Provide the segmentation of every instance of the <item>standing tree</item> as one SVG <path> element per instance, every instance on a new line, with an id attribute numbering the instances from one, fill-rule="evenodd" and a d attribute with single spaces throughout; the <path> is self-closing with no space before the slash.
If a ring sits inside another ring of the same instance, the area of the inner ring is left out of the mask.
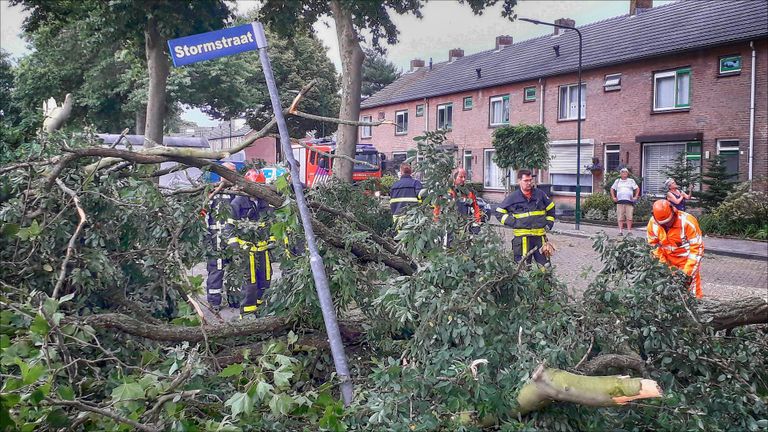
<path id="1" fill-rule="evenodd" d="M 694 166 L 687 160 L 685 152 L 680 152 L 674 161 L 673 164 L 665 167 L 664 175 L 674 179 L 678 186 L 681 190 L 688 191 L 695 187 L 699 183 L 701 178 L 699 167 Z M 648 191 L 652 193 L 658 193 L 664 191 Z"/>
<path id="2" fill-rule="evenodd" d="M 380 42 L 383 37 L 390 44 L 397 43 L 398 30 L 392 20 L 390 13 L 403 14 L 411 13 L 421 19 L 422 2 L 418 0 L 386 0 L 377 2 L 371 1 L 339 0 L 318 0 L 303 2 L 296 1 L 288 2 L 281 0 L 266 0 L 260 12 L 263 19 L 272 24 L 274 29 L 286 36 L 292 35 L 299 28 L 309 28 L 323 16 L 330 15 L 335 22 L 342 64 L 342 92 L 339 119 L 349 123 L 339 125 L 337 137 L 337 153 L 353 160 L 356 147 L 361 94 L 363 62 L 365 55 L 360 45 L 366 34 L 370 34 L 370 45 L 375 48 L 381 48 Z M 466 0 L 474 13 L 481 14 L 485 8 L 503 2 L 502 16 L 514 19 L 513 9 L 518 0 Z M 346 182 L 352 182 L 353 163 L 349 160 L 340 159 L 335 163 L 334 176 Z"/>
<path id="3" fill-rule="evenodd" d="M 708 212 L 710 212 L 724 201 L 727 195 L 733 190 L 735 184 L 732 180 L 736 175 L 727 173 L 727 167 L 725 163 L 725 159 L 720 155 L 718 155 L 710 160 L 707 171 L 703 174 L 702 183 L 707 186 L 707 189 L 702 191 L 698 194 L 700 198 L 702 207 Z"/>
<path id="4" fill-rule="evenodd" d="M 395 65 L 387 61 L 378 51 L 369 48 L 364 50 L 365 55 L 365 59 L 363 63 L 361 97 L 369 97 L 393 82 L 400 77 L 400 73 L 395 66 Z"/>
<path id="5" fill-rule="evenodd" d="M 493 133 L 493 145 L 496 151 L 494 161 L 500 168 L 505 169 L 511 168 L 515 170 L 524 168 L 535 169 L 542 169 L 547 166 L 550 159 L 548 129 L 542 125 L 529 125 L 521 124 L 516 126 L 507 126 L 496 129 Z"/>

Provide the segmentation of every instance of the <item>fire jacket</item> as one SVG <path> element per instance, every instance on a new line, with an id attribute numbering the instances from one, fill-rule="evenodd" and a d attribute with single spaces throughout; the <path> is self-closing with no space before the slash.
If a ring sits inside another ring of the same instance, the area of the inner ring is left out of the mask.
<path id="1" fill-rule="evenodd" d="M 260 220 L 269 209 L 268 205 L 261 200 L 255 200 L 245 196 L 238 195 L 231 201 L 232 215 L 232 220 L 245 221 L 249 221 L 255 225 L 251 228 L 256 228 L 257 238 L 256 243 L 242 239 L 235 235 L 234 232 L 230 232 L 230 236 L 227 240 L 227 244 L 239 244 L 242 248 L 251 250 L 251 252 L 262 252 L 274 247 L 275 238 L 269 235 L 268 225 Z"/>
<path id="2" fill-rule="evenodd" d="M 458 190 L 451 188 L 449 193 L 451 200 L 455 200 L 457 212 L 461 216 L 471 220 L 475 223 L 479 224 L 483 222 L 483 213 L 478 204 L 476 194 L 465 187 L 459 187 Z M 442 211 L 439 205 L 435 205 L 433 212 L 436 221 Z"/>
<path id="3" fill-rule="evenodd" d="M 223 250 L 226 246 L 226 242 L 232 229 L 231 205 L 234 195 L 223 193 L 216 193 L 211 197 L 210 204 L 210 211 L 203 210 L 201 213 L 205 214 L 212 250 L 217 251 Z"/>
<path id="4" fill-rule="evenodd" d="M 421 182 L 412 178 L 411 176 L 404 175 L 390 188 L 390 205 L 393 216 L 397 216 L 405 212 L 408 207 L 415 204 L 421 203 L 421 199 L 419 195 L 422 188 Z"/>
<path id="5" fill-rule="evenodd" d="M 517 237 L 526 236 L 541 236 L 545 235 L 547 229 L 551 229 L 555 221 L 555 205 L 545 193 L 539 189 L 533 188 L 530 200 L 525 197 L 520 189 L 516 189 L 513 193 L 507 196 L 504 200 L 496 209 L 496 216 L 502 224 L 513 228 L 514 235 Z"/>
<path id="6" fill-rule="evenodd" d="M 653 250 L 654 255 L 662 261 L 678 268 L 688 275 L 693 276 L 699 269 L 704 250 L 702 232 L 695 217 L 683 211 L 678 211 L 676 220 L 668 230 L 656 223 L 655 219 L 651 218 L 647 226 L 647 243 L 656 249 Z"/>

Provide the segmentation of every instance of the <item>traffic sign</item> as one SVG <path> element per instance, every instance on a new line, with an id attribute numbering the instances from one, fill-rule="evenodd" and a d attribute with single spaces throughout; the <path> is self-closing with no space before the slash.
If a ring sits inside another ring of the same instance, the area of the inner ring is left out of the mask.
<path id="1" fill-rule="evenodd" d="M 170 51 L 174 66 L 178 67 L 197 62 L 259 49 L 267 45 L 263 29 L 260 23 L 255 22 L 234 27 L 179 38 L 167 41 Z"/>

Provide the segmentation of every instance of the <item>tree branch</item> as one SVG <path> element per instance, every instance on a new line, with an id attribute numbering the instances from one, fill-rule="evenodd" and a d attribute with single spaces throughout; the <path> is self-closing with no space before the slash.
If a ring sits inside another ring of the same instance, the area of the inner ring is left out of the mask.
<path id="1" fill-rule="evenodd" d="M 707 299 L 699 301 L 697 307 L 698 314 L 704 319 L 700 320 L 707 325 L 714 327 L 715 330 L 724 330 L 740 326 L 755 324 L 764 324 L 768 323 L 768 298 L 764 297 L 753 297 L 740 298 L 735 300 L 722 301 L 710 300 Z"/>
<path id="2" fill-rule="evenodd" d="M 76 193 L 65 185 L 60 179 L 55 178 L 55 181 L 61 190 L 72 198 L 77 209 L 80 220 L 73 235 L 71 237 L 69 241 L 64 259 L 62 263 L 58 279 L 52 294 L 52 298 L 58 299 L 58 295 L 67 273 L 67 265 L 71 257 L 75 247 L 75 243 L 86 221 L 86 215 L 80 204 L 79 199 Z"/>
<path id="3" fill-rule="evenodd" d="M 586 375 L 594 375 L 599 371 L 604 372 L 611 368 L 626 370 L 627 369 L 632 369 L 641 373 L 645 373 L 645 362 L 638 356 L 618 354 L 602 354 L 584 363 L 581 369 Z"/>
<path id="4" fill-rule="evenodd" d="M 145 432 L 160 432 L 160 429 L 158 429 L 122 416 L 111 410 L 90 405 L 77 400 L 69 401 L 49 398 L 45 398 L 48 403 L 53 405 L 73 407 L 83 411 L 89 411 L 112 419 L 121 423 L 126 424 L 138 430 Z"/>

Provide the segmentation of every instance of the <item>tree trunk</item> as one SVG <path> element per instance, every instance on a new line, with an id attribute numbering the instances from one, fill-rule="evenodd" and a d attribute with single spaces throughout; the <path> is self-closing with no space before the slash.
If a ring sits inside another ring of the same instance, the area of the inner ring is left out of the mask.
<path id="1" fill-rule="evenodd" d="M 145 45 L 149 75 L 149 84 L 146 115 L 146 123 L 144 134 L 150 141 L 145 141 L 145 147 L 152 147 L 154 143 L 163 144 L 163 128 L 165 113 L 166 86 L 169 73 L 169 61 L 165 51 L 165 38 L 160 35 L 155 17 L 149 19 L 146 24 L 145 35 Z"/>
<path id="2" fill-rule="evenodd" d="M 354 27 L 351 12 L 343 8 L 338 0 L 331 0 L 330 4 L 336 27 L 338 43 L 340 50 L 342 69 L 342 92 L 339 119 L 357 121 L 359 120 L 362 77 L 362 65 L 365 56 L 360 46 L 357 32 Z M 354 159 L 357 141 L 358 126 L 340 124 L 338 128 L 336 152 Z M 352 182 L 353 163 L 343 159 L 336 159 L 334 163 L 333 176 L 347 182 Z"/>
<path id="3" fill-rule="evenodd" d="M 697 311 L 707 324 L 718 330 L 724 330 L 740 326 L 754 324 L 764 324 L 768 323 L 768 299 L 759 297 L 745 297 L 739 299 L 726 301 L 706 300 L 701 300 L 697 306 Z"/>
<path id="4" fill-rule="evenodd" d="M 135 135 L 144 135 L 146 123 L 146 118 L 147 111 L 146 106 L 142 106 L 136 111 L 135 118 Z"/>
<path id="5" fill-rule="evenodd" d="M 630 401 L 638 399 L 661 397 L 662 393 L 656 382 L 652 380 L 619 376 L 588 376 L 578 375 L 556 369 L 545 368 L 541 365 L 534 373 L 531 379 L 520 391 L 517 398 L 519 414 L 524 414 L 541 408 L 553 401 L 571 402 L 583 405 L 599 407 L 606 407 L 623 405 Z"/>

